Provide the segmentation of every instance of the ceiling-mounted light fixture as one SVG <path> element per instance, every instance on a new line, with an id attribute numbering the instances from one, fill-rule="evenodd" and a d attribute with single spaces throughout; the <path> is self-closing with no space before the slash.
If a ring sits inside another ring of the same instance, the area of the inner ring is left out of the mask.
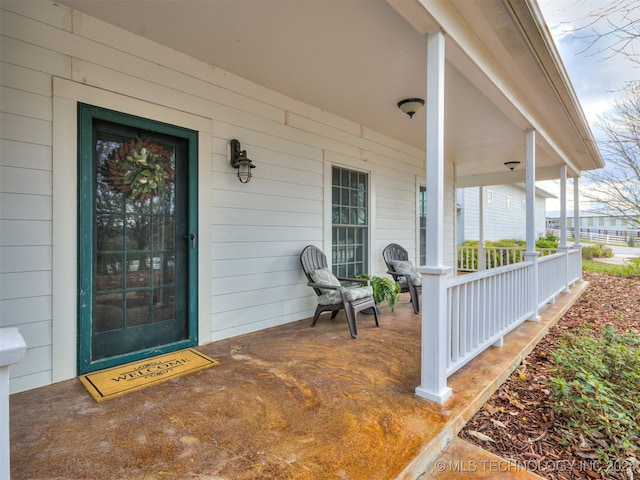
<path id="1" fill-rule="evenodd" d="M 237 169 L 237 176 L 241 183 L 248 183 L 252 176 L 251 169 L 255 168 L 251 160 L 247 158 L 246 150 L 241 150 L 241 146 L 238 140 L 232 139 L 230 142 L 230 163 L 232 167 Z"/>
<path id="2" fill-rule="evenodd" d="M 412 118 L 415 113 L 424 105 L 425 101 L 419 98 L 408 98 L 410 99 L 405 99 L 398 102 L 397 106 L 405 113 L 411 118 Z"/>
<path id="3" fill-rule="evenodd" d="M 504 163 L 505 167 L 506 165 L 512 172 L 521 162 L 519 161 L 509 161 Z"/>

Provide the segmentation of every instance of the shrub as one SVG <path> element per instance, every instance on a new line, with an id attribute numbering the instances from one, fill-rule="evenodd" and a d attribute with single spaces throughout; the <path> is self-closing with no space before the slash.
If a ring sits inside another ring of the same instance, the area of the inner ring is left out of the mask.
<path id="1" fill-rule="evenodd" d="M 622 271 L 621 275 L 627 277 L 640 277 L 640 258 L 634 258 L 629 260 L 629 262 L 622 266 Z"/>
<path id="2" fill-rule="evenodd" d="M 586 246 L 582 248 L 582 255 L 583 259 L 590 260 L 594 258 L 609 258 L 614 255 L 612 249 L 601 244 L 597 244 L 599 245 Z"/>
<path id="3" fill-rule="evenodd" d="M 558 241 L 547 238 L 542 238 L 536 241 L 536 247 L 539 248 L 551 249 L 558 248 Z"/>
<path id="4" fill-rule="evenodd" d="M 478 247 L 479 241 L 477 240 L 466 240 L 462 243 L 462 246 Z"/>
<path id="5" fill-rule="evenodd" d="M 552 356 L 554 365 L 549 383 L 554 392 L 552 398 L 556 415 L 556 431 L 569 443 L 580 443 L 585 440 L 596 453 L 605 473 L 607 465 L 624 463 L 628 456 L 637 457 L 640 451 L 637 441 L 640 436 L 640 423 L 637 416 L 637 406 L 640 402 L 640 337 L 637 333 L 618 333 L 607 324 L 598 337 L 585 328 L 566 334 L 559 342 Z"/>
<path id="6" fill-rule="evenodd" d="M 526 241 L 519 239 L 504 239 L 496 241 L 488 241 L 484 243 L 488 247 L 516 247 L 514 248 L 521 247 L 526 247 Z"/>

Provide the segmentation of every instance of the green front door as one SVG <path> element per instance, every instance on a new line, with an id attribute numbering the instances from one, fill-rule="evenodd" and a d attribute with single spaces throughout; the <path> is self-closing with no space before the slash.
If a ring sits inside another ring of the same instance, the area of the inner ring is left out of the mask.
<path id="1" fill-rule="evenodd" d="M 197 343 L 197 213 L 196 206 L 197 132 L 85 105 L 79 105 L 79 292 L 79 374 L 186 347 Z"/>

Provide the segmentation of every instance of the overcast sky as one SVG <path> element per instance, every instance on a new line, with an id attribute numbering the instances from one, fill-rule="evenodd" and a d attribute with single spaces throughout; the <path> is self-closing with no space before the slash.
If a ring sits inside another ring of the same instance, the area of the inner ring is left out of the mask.
<path id="1" fill-rule="evenodd" d="M 596 44 L 592 45 L 595 32 L 610 32 L 613 28 L 608 22 L 612 21 L 620 25 L 622 21 L 620 14 L 601 18 L 595 24 L 590 16 L 613 4 L 617 0 L 539 0 L 539 3 L 575 90 L 579 97 L 584 111 L 590 123 L 594 123 L 599 115 L 606 111 L 627 81 L 640 79 L 640 65 L 621 54 L 615 54 L 610 48 L 614 39 L 612 36 L 598 40 Z M 640 1 L 631 15 L 640 23 Z M 640 52 L 640 38 L 635 49 Z"/>
<path id="2" fill-rule="evenodd" d="M 552 34 L 561 57 L 594 135 L 598 138 L 599 134 L 596 126 L 597 118 L 610 109 L 622 89 L 628 81 L 640 80 L 640 65 L 621 54 L 613 54 L 605 38 L 592 45 L 595 32 L 601 33 L 611 31 L 612 27 L 609 22 L 621 23 L 620 16 L 603 17 L 594 24 L 592 14 L 617 2 L 625 2 L 631 4 L 631 0 L 537 0 Z M 567 216 L 573 216 L 573 193 L 570 180 L 567 188 L 568 206 Z M 558 182 L 542 182 L 541 186 L 555 194 L 559 194 Z M 559 210 L 559 201 L 547 199 L 547 215 Z M 631 13 L 632 18 L 640 22 L 640 2 L 636 2 L 637 6 Z M 640 53 L 640 39 L 636 43 L 636 51 Z"/>

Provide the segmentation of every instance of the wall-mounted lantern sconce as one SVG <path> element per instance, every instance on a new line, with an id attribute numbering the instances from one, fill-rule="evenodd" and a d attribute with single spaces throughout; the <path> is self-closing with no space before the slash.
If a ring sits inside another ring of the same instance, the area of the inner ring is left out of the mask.
<path id="1" fill-rule="evenodd" d="M 521 162 L 519 161 L 509 161 L 504 163 L 505 167 L 506 165 L 512 172 Z"/>
<path id="2" fill-rule="evenodd" d="M 405 99 L 398 102 L 397 106 L 405 113 L 411 118 L 412 118 L 415 113 L 424 105 L 425 101 L 419 98 L 408 98 L 410 99 Z"/>
<path id="3" fill-rule="evenodd" d="M 240 142 L 233 138 L 230 142 L 230 163 L 232 167 L 237 169 L 237 176 L 241 183 L 248 183 L 252 176 L 251 169 L 255 168 L 251 160 L 247 158 L 246 150 L 241 150 Z"/>

